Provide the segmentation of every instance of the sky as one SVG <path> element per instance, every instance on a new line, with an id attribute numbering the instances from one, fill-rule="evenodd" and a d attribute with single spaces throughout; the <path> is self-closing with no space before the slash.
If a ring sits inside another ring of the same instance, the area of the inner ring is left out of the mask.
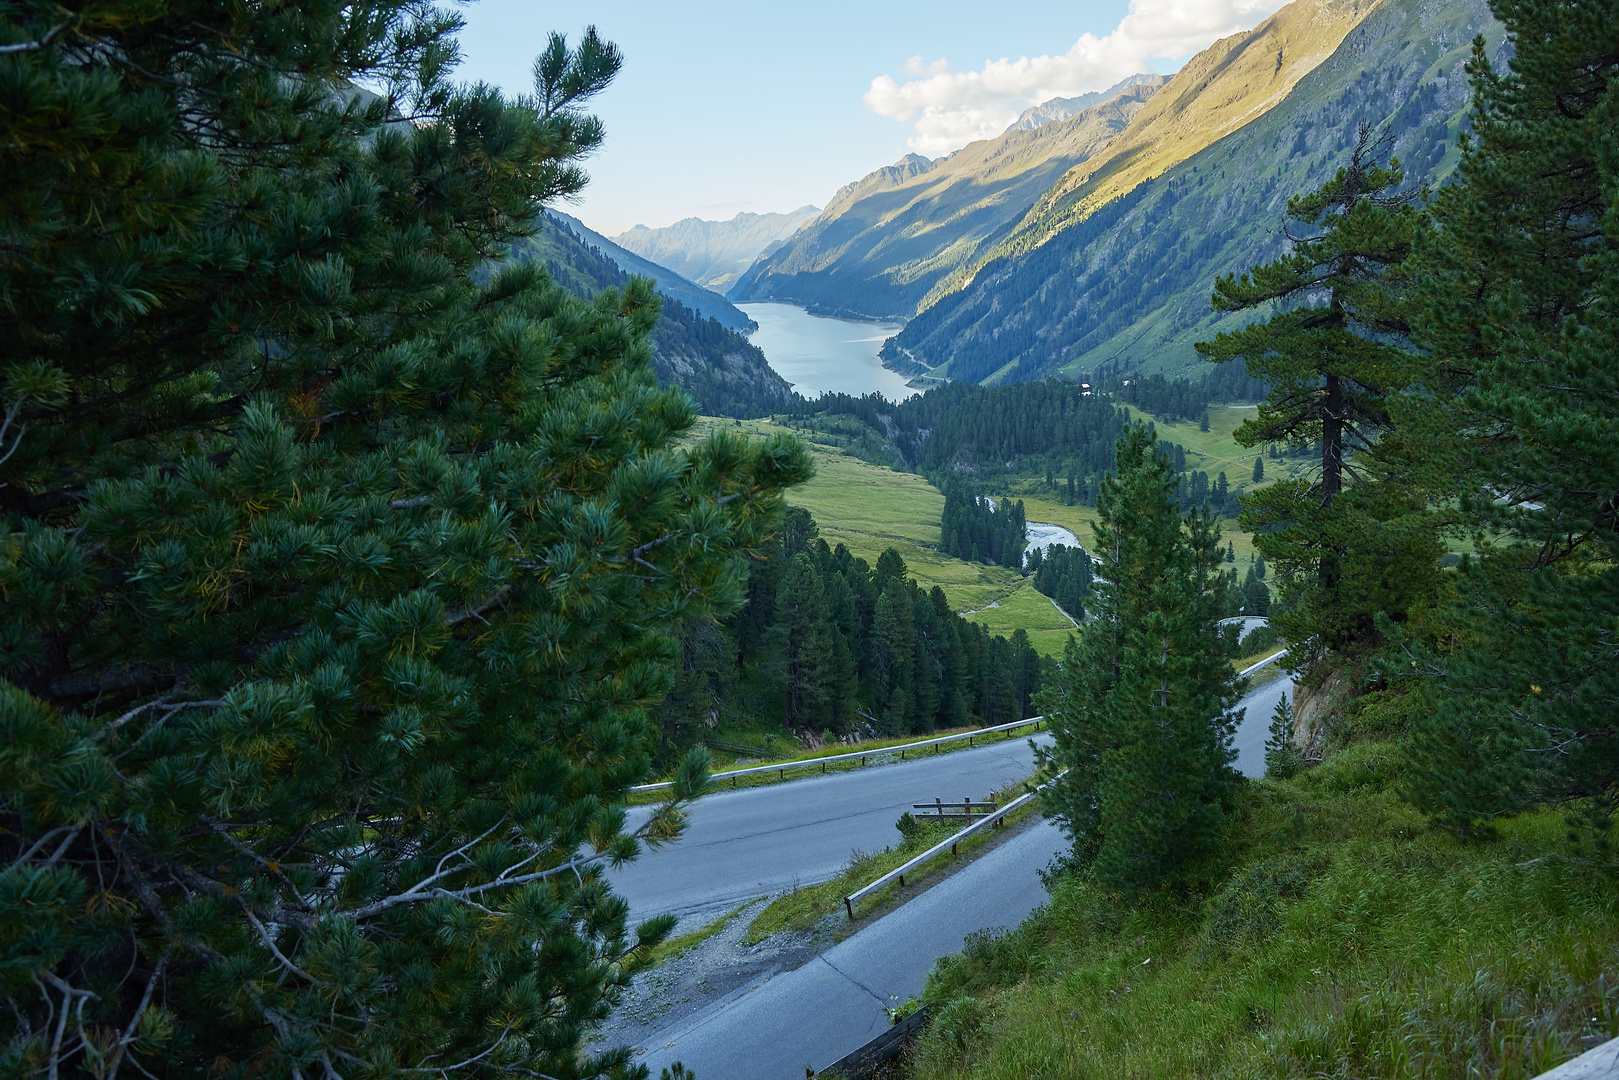
<path id="1" fill-rule="evenodd" d="M 910 152 L 936 157 L 1004 130 L 1023 109 L 1050 99 L 1102 89 L 1137 71 L 1168 73 L 1219 37 L 1250 28 L 1282 5 L 1278 0 L 1030 0 L 1016 5 L 938 0 L 928 3 L 826 0 L 817 3 L 741 2 L 484 0 L 463 7 L 461 80 L 491 82 L 514 94 L 531 90 L 533 58 L 553 29 L 574 39 L 591 23 L 624 52 L 624 70 L 589 107 L 606 124 L 606 144 L 584 163 L 593 180 L 577 202 L 561 207 L 610 237 L 640 223 L 659 228 L 688 216 L 722 221 L 742 212 L 785 212 L 808 204 L 823 207 L 838 188 Z"/>

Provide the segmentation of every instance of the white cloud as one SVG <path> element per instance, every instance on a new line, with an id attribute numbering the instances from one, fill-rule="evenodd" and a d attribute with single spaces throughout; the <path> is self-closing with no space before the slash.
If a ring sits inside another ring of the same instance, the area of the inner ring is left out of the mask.
<path id="1" fill-rule="evenodd" d="M 912 150 L 932 156 L 952 151 L 974 140 L 990 137 L 1006 129 L 1023 109 L 1050 99 L 1101 90 L 1130 75 L 1151 70 L 1151 59 L 1179 60 L 1232 33 L 1250 28 L 1283 5 L 1281 0 L 1132 0 L 1131 9 L 1114 31 L 1100 39 L 1087 32 L 1065 54 L 987 61 L 979 71 L 960 71 L 941 59 L 926 64 L 920 56 L 909 59 L 903 67 L 904 83 L 884 74 L 874 79 L 862 100 L 872 112 L 914 125 L 915 134 L 906 142 Z"/>

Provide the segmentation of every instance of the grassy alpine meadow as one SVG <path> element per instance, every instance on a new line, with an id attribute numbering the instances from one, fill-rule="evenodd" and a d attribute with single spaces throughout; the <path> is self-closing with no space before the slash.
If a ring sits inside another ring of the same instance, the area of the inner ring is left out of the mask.
<path id="1" fill-rule="evenodd" d="M 1256 490 L 1281 477 L 1292 475 L 1304 466 L 1296 460 L 1265 458 L 1266 480 L 1256 485 L 1251 480 L 1256 449 L 1242 447 L 1235 441 L 1234 432 L 1245 420 L 1254 417 L 1256 406 L 1218 405 L 1209 407 L 1210 430 L 1204 433 L 1196 422 L 1168 422 L 1157 420 L 1132 406 L 1124 406 L 1139 423 L 1153 422 L 1161 443 L 1178 443 L 1187 450 L 1187 469 L 1205 472 L 1212 479 L 1224 471 L 1232 488 L 1241 492 Z M 1068 506 L 1048 496 L 1056 494 L 1047 489 L 1041 478 L 1019 480 L 1010 488 L 1011 497 L 1024 500 L 1028 520 L 1052 522 L 1074 531 L 1082 546 L 1092 546 L 1097 509 L 1084 505 Z M 1222 539 L 1232 544 L 1239 559 L 1244 565 L 1255 551 L 1251 536 L 1238 528 L 1234 518 L 1221 521 Z"/>
<path id="2" fill-rule="evenodd" d="M 1015 571 L 960 560 L 939 551 L 944 496 L 919 474 L 899 472 L 868 463 L 833 447 L 813 442 L 814 435 L 762 420 L 738 421 L 708 418 L 700 425 L 706 430 L 718 425 L 759 435 L 791 433 L 807 441 L 818 471 L 814 479 L 790 490 L 786 501 L 809 510 L 829 545 L 844 544 L 857 556 L 874 565 L 884 549 L 895 547 L 904 559 L 910 574 L 926 589 L 939 584 L 957 612 L 984 607 L 1017 589 L 1022 579 Z"/>
<path id="3" fill-rule="evenodd" d="M 1228 863 L 1197 896 L 1160 895 L 1131 909 L 1074 876 L 1056 881 L 1049 905 L 1012 932 L 974 935 L 963 952 L 939 961 L 925 991 L 935 1016 L 908 1063 L 915 1078 L 1324 1077 L 1531 1078 L 1619 1032 L 1619 877 L 1613 860 L 1571 850 L 1563 817 L 1548 810 L 1504 821 L 1493 839 L 1467 842 L 1434 827 L 1396 797 L 1395 745 L 1364 742 L 1289 780 L 1248 784 L 1228 834 Z"/>
<path id="4" fill-rule="evenodd" d="M 964 615 L 970 621 L 987 626 L 991 633 L 1010 637 L 1018 628 L 1026 631 L 1034 648 L 1042 655 L 1059 657 L 1069 635 L 1077 631 L 1077 625 L 1048 598 L 1035 589 L 1032 580 L 1025 579 L 1021 584 L 996 602 L 996 606 L 980 608 Z"/>

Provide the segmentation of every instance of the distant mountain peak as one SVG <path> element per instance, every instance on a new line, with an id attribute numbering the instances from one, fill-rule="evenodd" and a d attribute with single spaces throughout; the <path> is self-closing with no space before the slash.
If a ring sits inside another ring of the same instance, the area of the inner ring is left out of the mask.
<path id="1" fill-rule="evenodd" d="M 729 220 L 717 221 L 688 217 L 660 229 L 638 224 L 613 239 L 617 244 L 642 257 L 671 270 L 716 293 L 722 293 L 764 251 L 795 232 L 821 212 L 818 207 L 809 204 L 787 213 L 758 213 L 742 210 Z"/>
<path id="2" fill-rule="evenodd" d="M 1055 97 L 1024 111 L 1008 130 L 1031 130 L 1047 124 L 1065 119 L 1085 109 L 1102 103 L 1132 87 L 1157 80 L 1161 77 L 1151 73 L 1140 73 L 1129 77 L 1104 90 L 1071 97 Z"/>

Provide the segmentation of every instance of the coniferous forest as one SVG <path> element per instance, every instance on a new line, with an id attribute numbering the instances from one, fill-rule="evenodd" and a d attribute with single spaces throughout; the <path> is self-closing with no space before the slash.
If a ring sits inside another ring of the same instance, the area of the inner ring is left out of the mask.
<path id="1" fill-rule="evenodd" d="M 1081 547 L 1071 548 L 1061 544 L 1053 544 L 1043 552 L 1038 548 L 1030 552 L 1027 565 L 1032 575 L 1034 588 L 1051 598 L 1066 612 L 1076 620 L 1082 620 L 1086 617 L 1085 600 L 1090 591 L 1093 573 L 1091 556 Z"/>
<path id="2" fill-rule="evenodd" d="M 1024 567 L 1024 551 L 1027 544 L 1027 519 L 1023 503 L 972 494 L 968 485 L 948 477 L 942 486 L 945 499 L 941 529 L 944 551 L 963 560 L 1020 569 Z"/>
<path id="3" fill-rule="evenodd" d="M 952 612 L 940 587 L 924 590 L 909 575 L 900 553 L 889 548 L 872 567 L 841 544 L 830 548 L 807 511 L 789 507 L 781 531 L 762 548 L 763 559 L 749 566 L 746 601 L 733 619 L 695 621 L 684 632 L 674 689 L 659 707 L 666 753 L 697 743 L 724 719 L 772 716 L 790 731 L 823 738 L 925 734 L 938 728 L 998 724 L 1024 718 L 1042 684 L 1043 667 L 1023 631 L 1000 637 Z"/>

